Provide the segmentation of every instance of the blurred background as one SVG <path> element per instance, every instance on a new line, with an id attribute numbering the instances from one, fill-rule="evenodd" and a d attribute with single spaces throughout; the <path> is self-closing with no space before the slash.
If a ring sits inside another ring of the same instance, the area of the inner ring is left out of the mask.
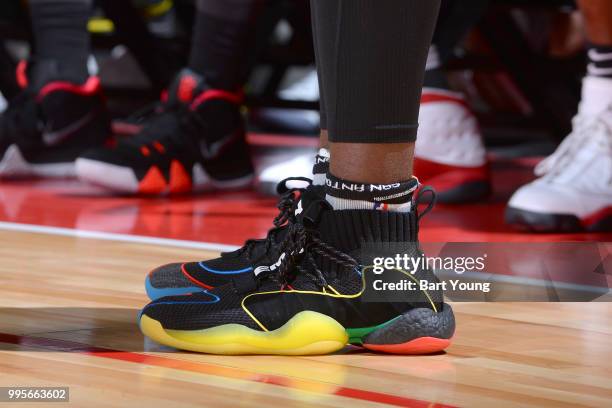
<path id="1" fill-rule="evenodd" d="M 483 17 L 455 49 L 447 68 L 449 80 L 453 88 L 464 92 L 479 120 L 488 148 L 513 146 L 512 152 L 539 155 L 549 153 L 570 130 L 580 95 L 580 82 L 585 70 L 585 42 L 583 20 L 572 1 L 551 0 L 539 1 L 491 1 Z M 146 115 L 148 105 L 159 99 L 159 95 L 179 69 L 187 64 L 195 5 L 189 0 L 97 0 L 94 17 L 88 22 L 94 48 L 89 71 L 100 75 L 118 133 L 126 130 L 125 123 L 136 123 Z M 251 129 L 263 132 L 318 136 L 318 93 L 310 28 L 309 1 L 299 0 L 275 1 L 259 21 L 257 62 L 246 87 L 246 105 Z M 27 58 L 31 36 L 27 9 L 22 1 L 7 0 L 0 3 L 0 90 L 6 99 L 19 92 L 14 73 L 18 60 Z"/>

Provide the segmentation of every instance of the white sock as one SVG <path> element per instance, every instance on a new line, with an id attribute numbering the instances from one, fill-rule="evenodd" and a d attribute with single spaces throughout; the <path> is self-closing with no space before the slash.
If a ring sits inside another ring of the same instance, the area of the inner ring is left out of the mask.
<path id="1" fill-rule="evenodd" d="M 315 158 L 315 163 L 313 167 L 313 185 L 321 186 L 325 185 L 326 176 L 328 172 L 329 168 L 330 153 L 328 149 L 324 148 L 320 148 Z"/>
<path id="2" fill-rule="evenodd" d="M 579 108 L 580 114 L 588 116 L 596 116 L 607 110 L 612 110 L 612 79 L 608 78 L 591 76 L 587 75 L 583 80 L 582 91 L 582 96 Z"/>
<path id="3" fill-rule="evenodd" d="M 412 208 L 412 195 L 419 185 L 418 180 L 414 177 L 406 181 L 389 184 L 374 184 L 354 182 L 338 178 L 328 173 L 326 183 L 326 201 L 332 206 L 334 210 L 373 210 L 397 212 L 409 212 Z"/>

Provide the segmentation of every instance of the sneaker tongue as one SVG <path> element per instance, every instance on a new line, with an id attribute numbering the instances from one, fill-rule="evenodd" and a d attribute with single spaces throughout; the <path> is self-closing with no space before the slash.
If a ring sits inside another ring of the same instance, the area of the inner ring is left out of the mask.
<path id="1" fill-rule="evenodd" d="M 204 77 L 187 68 L 183 68 L 179 73 L 171 85 L 168 90 L 168 103 L 171 104 L 177 103 L 188 104 L 192 102 L 194 98 L 208 87 L 204 79 Z"/>
<path id="2" fill-rule="evenodd" d="M 294 215 L 299 222 L 303 222 L 305 217 L 309 218 L 317 218 L 321 211 L 321 207 L 319 206 L 311 208 L 310 211 L 304 211 L 310 208 L 311 204 L 315 202 L 324 200 L 325 194 L 323 186 L 309 185 L 302 193 L 294 211 Z M 316 221 L 315 219 L 310 221 Z"/>

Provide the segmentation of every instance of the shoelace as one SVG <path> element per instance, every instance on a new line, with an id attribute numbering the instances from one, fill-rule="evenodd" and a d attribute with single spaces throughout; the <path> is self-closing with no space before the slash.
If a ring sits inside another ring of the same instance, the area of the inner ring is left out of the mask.
<path id="1" fill-rule="evenodd" d="M 534 172 L 537 176 L 542 177 L 548 175 L 552 177 L 559 174 L 573 159 L 578 151 L 588 142 L 590 138 L 598 137 L 606 131 L 612 134 L 612 130 L 608 128 L 610 126 L 598 117 L 589 117 L 582 115 L 576 115 L 572 121 L 573 131 L 563 141 L 553 153 L 538 164 L 535 168 Z"/>
<path id="2" fill-rule="evenodd" d="M 362 268 L 358 261 L 351 256 L 323 241 L 316 235 L 316 231 L 306 227 L 301 223 L 291 224 L 285 239 L 281 245 L 280 253 L 284 254 L 279 265 L 277 275 L 263 275 L 277 279 L 282 289 L 289 285 L 300 274 L 307 276 L 317 285 L 322 288 L 328 287 L 327 277 L 334 277 L 328 272 L 321 271 L 314 256 L 315 254 L 320 260 L 325 259 L 338 266 L 338 271 L 349 271 Z M 413 204 L 417 218 L 417 222 L 433 208 L 436 202 L 435 190 L 428 186 L 423 186 L 417 193 L 413 200 Z M 418 212 L 418 206 L 425 203 L 423 198 L 429 195 L 430 200 L 427 206 L 422 212 Z M 325 201 L 321 205 L 329 206 Z"/>
<path id="3" fill-rule="evenodd" d="M 274 219 L 273 223 L 277 228 L 283 225 L 288 221 L 293 221 L 294 217 L 294 213 L 298 200 L 298 193 L 301 195 L 308 187 L 312 185 L 312 180 L 305 177 L 290 177 L 280 181 L 277 185 L 277 191 L 280 196 L 277 206 L 279 213 Z M 289 185 L 293 182 L 300 182 L 305 184 L 299 187 Z"/>
<path id="4" fill-rule="evenodd" d="M 277 189 L 281 196 L 277 204 L 279 211 L 273 221 L 274 228 L 268 231 L 265 239 L 251 239 L 246 241 L 239 251 L 244 252 L 250 261 L 252 257 L 254 248 L 258 245 L 264 243 L 263 255 L 267 253 L 275 241 L 276 235 L 286 224 L 295 222 L 295 217 L 294 213 L 301 194 L 312 184 L 312 180 L 302 177 L 291 177 L 283 180 L 278 184 Z M 305 187 L 289 187 L 288 184 L 293 181 L 299 181 L 307 183 Z"/>
<path id="5" fill-rule="evenodd" d="M 286 254 L 282 260 L 278 270 L 278 281 L 283 288 L 291 283 L 299 273 L 308 276 L 313 282 L 323 289 L 328 286 L 326 273 L 320 270 L 313 254 L 315 254 L 321 259 L 326 259 L 339 266 L 341 270 L 352 270 L 359 267 L 359 263 L 351 256 L 335 248 L 331 245 L 324 242 L 311 231 L 306 228 L 303 224 L 292 224 L 289 228 L 288 234 L 281 246 L 281 253 Z M 307 265 L 302 262 L 305 258 Z"/>

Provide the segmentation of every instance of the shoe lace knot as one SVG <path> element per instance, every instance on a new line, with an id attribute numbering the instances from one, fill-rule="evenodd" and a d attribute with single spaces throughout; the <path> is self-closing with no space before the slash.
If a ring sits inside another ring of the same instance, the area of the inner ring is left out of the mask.
<path id="1" fill-rule="evenodd" d="M 272 223 L 277 227 L 279 227 L 290 221 L 295 221 L 295 210 L 301 194 L 312 184 L 312 180 L 304 177 L 289 177 L 279 182 L 277 186 L 277 192 L 281 195 L 277 205 L 279 212 Z M 305 183 L 297 186 L 291 184 L 296 182 Z"/>
<path id="2" fill-rule="evenodd" d="M 536 165 L 534 172 L 536 176 L 541 177 L 546 176 L 553 178 L 561 173 L 571 163 L 578 152 L 588 143 L 596 143 L 605 148 L 606 144 L 612 153 L 612 143 L 609 135 L 612 135 L 612 128 L 611 123 L 603 119 L 603 115 L 590 116 L 578 114 L 572 119 L 572 131 L 562 142 L 552 154 Z"/>
<path id="3" fill-rule="evenodd" d="M 284 225 L 295 222 L 295 211 L 302 193 L 312 184 L 312 180 L 304 177 L 291 177 L 285 179 L 278 183 L 277 190 L 281 195 L 277 205 L 279 212 L 275 217 L 273 221 L 274 228 L 270 229 L 264 239 L 248 239 L 239 251 L 244 252 L 249 260 L 252 260 L 254 249 L 260 244 L 264 244 L 262 255 L 268 253 L 275 240 L 277 234 Z M 303 184 L 299 186 L 289 184 L 296 181 L 303 182 Z"/>

